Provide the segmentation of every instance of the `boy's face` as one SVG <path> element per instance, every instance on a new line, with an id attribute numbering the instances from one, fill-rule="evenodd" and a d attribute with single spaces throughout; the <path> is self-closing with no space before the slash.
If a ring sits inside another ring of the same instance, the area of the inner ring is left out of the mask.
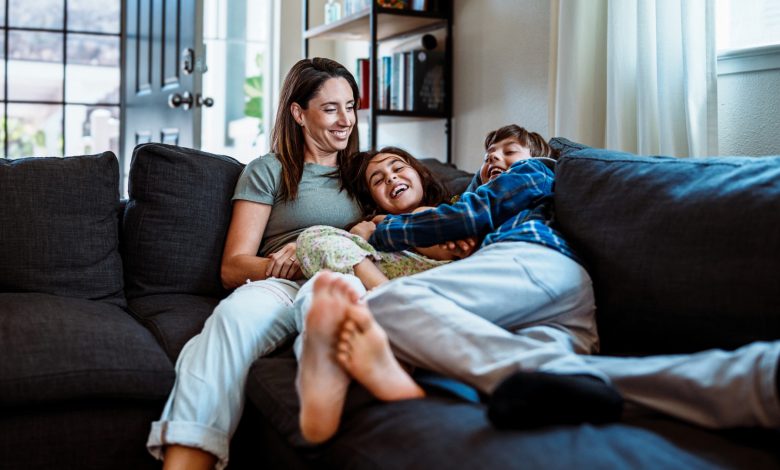
<path id="1" fill-rule="evenodd" d="M 486 183 L 494 179 L 506 171 L 514 163 L 520 160 L 531 158 L 530 150 L 526 147 L 521 145 L 516 139 L 511 137 L 495 143 L 490 146 L 487 150 L 484 161 L 480 169 L 480 180 L 482 184 Z"/>
<path id="2" fill-rule="evenodd" d="M 381 209 L 391 214 L 397 214 L 408 213 L 419 207 L 423 198 L 423 187 L 419 173 L 400 157 L 396 155 L 387 153 L 380 153 L 373 157 L 367 167 L 365 176 L 372 198 Z"/>

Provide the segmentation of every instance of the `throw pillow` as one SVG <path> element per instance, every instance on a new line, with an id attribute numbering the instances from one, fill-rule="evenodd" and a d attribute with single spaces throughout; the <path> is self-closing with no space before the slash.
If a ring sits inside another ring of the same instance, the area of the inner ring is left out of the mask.
<path id="1" fill-rule="evenodd" d="M 190 294 L 219 297 L 225 294 L 220 278 L 221 257 L 232 208 L 231 199 L 235 184 L 244 166 L 233 158 L 165 144 L 149 143 L 135 147 L 129 178 L 129 197 L 124 216 L 122 236 L 128 298 L 132 298 L 153 294 Z"/>

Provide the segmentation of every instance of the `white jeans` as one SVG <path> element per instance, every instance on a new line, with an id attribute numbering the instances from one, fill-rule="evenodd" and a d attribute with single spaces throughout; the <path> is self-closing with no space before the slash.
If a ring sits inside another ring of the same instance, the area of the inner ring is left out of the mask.
<path id="1" fill-rule="evenodd" d="M 565 374 L 587 374 L 600 377 L 614 384 L 626 400 L 706 427 L 780 426 L 780 402 L 774 383 L 780 351 L 780 342 L 755 343 L 731 352 L 712 350 L 690 355 L 672 355 L 635 358 L 619 358 L 587 355 L 597 349 L 593 296 L 590 278 L 579 265 L 563 255 L 540 245 L 518 242 L 502 242 L 481 249 L 469 258 L 411 276 L 394 280 L 367 294 L 368 304 L 379 324 L 386 330 L 397 356 L 404 361 L 462 381 L 488 394 L 504 379 L 516 371 L 537 370 Z"/>
<path id="2" fill-rule="evenodd" d="M 147 444 L 148 451 L 161 460 L 164 446 L 174 444 L 198 448 L 213 454 L 218 458 L 217 469 L 225 468 L 228 460 L 229 443 L 241 417 L 244 404 L 244 388 L 249 368 L 256 359 L 272 351 L 297 332 L 291 306 L 299 287 L 296 283 L 279 278 L 248 283 L 238 288 L 229 296 L 220 302 L 206 322 L 202 331 L 188 341 L 180 353 L 176 365 L 176 380 L 160 419 L 152 424 Z"/>

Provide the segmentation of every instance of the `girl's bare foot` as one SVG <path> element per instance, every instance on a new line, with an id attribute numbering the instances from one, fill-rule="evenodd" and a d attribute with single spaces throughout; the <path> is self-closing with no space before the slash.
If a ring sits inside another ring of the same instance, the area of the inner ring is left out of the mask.
<path id="1" fill-rule="evenodd" d="M 386 401 L 392 401 L 425 397 L 425 393 L 402 367 L 391 351 L 386 333 L 375 321 L 367 306 L 362 303 L 354 303 L 347 309 L 347 317 L 342 326 L 337 347 L 337 360 L 350 376 L 359 382 L 377 398 Z"/>
<path id="2" fill-rule="evenodd" d="M 311 443 L 321 443 L 328 439 L 337 431 L 350 378 L 335 360 L 334 353 L 335 343 L 349 306 L 357 302 L 359 296 L 346 281 L 330 273 L 326 272 L 318 275 L 314 282 L 312 302 L 307 316 L 302 348 L 296 383 L 301 407 L 299 419 L 302 436 Z"/>

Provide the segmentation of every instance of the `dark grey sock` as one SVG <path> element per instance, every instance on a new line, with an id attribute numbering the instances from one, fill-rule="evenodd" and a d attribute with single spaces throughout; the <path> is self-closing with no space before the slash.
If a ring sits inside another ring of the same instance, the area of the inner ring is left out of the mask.
<path id="1" fill-rule="evenodd" d="M 599 424 L 620 420 L 623 407 L 623 399 L 616 389 L 599 379 L 588 375 L 563 375 L 540 372 L 518 372 L 504 380 L 495 390 L 488 403 L 488 418 L 496 427 L 504 429 L 526 429 L 549 425 L 590 423 Z"/>

